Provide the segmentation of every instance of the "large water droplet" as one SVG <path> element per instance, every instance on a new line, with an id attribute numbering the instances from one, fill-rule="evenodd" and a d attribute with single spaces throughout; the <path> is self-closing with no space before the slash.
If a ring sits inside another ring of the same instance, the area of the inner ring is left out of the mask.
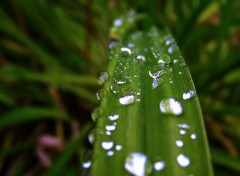
<path id="1" fill-rule="evenodd" d="M 107 72 L 101 72 L 99 75 L 98 80 L 98 84 L 101 85 L 105 83 L 108 79 L 109 76 Z"/>
<path id="2" fill-rule="evenodd" d="M 164 169 L 165 167 L 165 162 L 163 161 L 158 161 L 154 163 L 154 168 L 156 171 L 160 171 Z"/>
<path id="3" fill-rule="evenodd" d="M 119 100 L 120 104 L 124 105 L 128 105 L 134 103 L 135 98 L 134 95 L 130 94 L 131 95 L 127 95 L 125 96 L 120 98 Z"/>
<path id="4" fill-rule="evenodd" d="M 163 99 L 160 103 L 160 111 L 165 114 L 174 115 L 176 115 L 177 116 L 182 114 L 183 113 L 183 109 L 181 103 L 176 100 L 177 99 L 171 98 L 167 98 L 169 99 Z"/>
<path id="5" fill-rule="evenodd" d="M 96 122 L 96 121 L 102 114 L 102 109 L 99 107 L 96 108 L 92 111 L 91 116 L 93 121 Z"/>
<path id="6" fill-rule="evenodd" d="M 158 59 L 158 63 L 163 64 L 170 64 L 171 63 L 171 59 L 168 55 L 164 54 L 162 56 L 161 54 L 159 61 Z"/>
<path id="7" fill-rule="evenodd" d="M 190 99 L 195 96 L 195 91 L 191 90 L 190 91 L 183 93 L 182 99 L 183 98 L 185 100 Z"/>
<path id="8" fill-rule="evenodd" d="M 190 164 L 190 159 L 186 156 L 182 154 L 180 154 L 179 156 L 178 154 L 177 160 L 178 164 L 182 167 L 188 167 Z"/>
<path id="9" fill-rule="evenodd" d="M 119 117 L 119 115 L 117 114 L 112 115 L 108 116 L 109 120 L 114 121 L 118 119 Z"/>
<path id="10" fill-rule="evenodd" d="M 102 148 L 106 150 L 110 150 L 113 146 L 114 145 L 113 141 L 103 141 L 101 144 Z"/>
<path id="11" fill-rule="evenodd" d="M 131 49 L 124 47 L 122 48 L 121 49 L 121 55 L 126 56 L 127 56 L 131 55 L 132 51 L 131 53 Z"/>
<path id="12" fill-rule="evenodd" d="M 152 170 L 152 167 L 148 160 L 147 156 L 141 153 L 132 153 L 126 158 L 125 163 L 125 168 L 127 171 L 135 176 L 145 176 L 150 174 Z"/>
<path id="13" fill-rule="evenodd" d="M 182 140 L 176 140 L 176 145 L 179 147 L 183 147 L 184 144 Z"/>

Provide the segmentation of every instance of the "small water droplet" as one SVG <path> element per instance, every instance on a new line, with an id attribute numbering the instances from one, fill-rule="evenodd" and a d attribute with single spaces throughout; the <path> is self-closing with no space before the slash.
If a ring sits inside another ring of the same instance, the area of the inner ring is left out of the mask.
<path id="1" fill-rule="evenodd" d="M 178 59 L 174 59 L 174 63 L 178 63 L 180 61 Z"/>
<path id="2" fill-rule="evenodd" d="M 92 163 L 90 162 L 92 161 L 85 161 L 87 162 L 83 162 L 82 165 L 83 168 L 86 169 L 90 168 Z"/>
<path id="3" fill-rule="evenodd" d="M 131 55 L 132 51 L 131 53 L 131 49 L 124 47 L 122 48 L 121 49 L 121 53 L 123 56 L 127 56 Z"/>
<path id="4" fill-rule="evenodd" d="M 160 171 L 164 169 L 165 167 L 165 162 L 163 161 L 158 161 L 154 163 L 154 168 L 156 171 Z"/>
<path id="5" fill-rule="evenodd" d="M 183 109 L 181 103 L 176 100 L 177 99 L 171 98 L 167 98 L 169 99 L 163 99 L 160 103 L 160 111 L 165 114 L 174 115 L 178 116 L 182 114 L 183 113 Z"/>
<path id="6" fill-rule="evenodd" d="M 180 70 L 179 74 L 181 75 L 182 73 Z"/>
<path id="7" fill-rule="evenodd" d="M 174 42 L 174 39 L 170 38 L 172 39 L 170 39 L 166 41 L 166 45 L 168 45 Z"/>
<path id="8" fill-rule="evenodd" d="M 99 85 L 103 85 L 108 79 L 109 76 L 107 72 L 101 72 L 99 75 L 98 79 L 98 83 Z"/>
<path id="9" fill-rule="evenodd" d="M 190 91 L 183 93 L 182 99 L 183 98 L 185 100 L 191 99 L 191 98 L 195 96 L 196 92 L 195 94 L 195 91 L 191 90 Z"/>
<path id="10" fill-rule="evenodd" d="M 111 91 L 115 94 L 119 93 L 118 85 L 114 84 L 110 86 Z"/>
<path id="11" fill-rule="evenodd" d="M 185 135 L 186 134 L 186 130 L 180 130 L 180 134 L 183 135 Z"/>
<path id="12" fill-rule="evenodd" d="M 191 134 L 191 139 L 195 140 L 197 138 L 196 134 Z"/>
<path id="13" fill-rule="evenodd" d="M 138 55 L 137 58 L 137 60 L 141 61 L 145 61 L 145 57 L 142 55 Z"/>
<path id="14" fill-rule="evenodd" d="M 106 150 L 110 150 L 113 146 L 114 145 L 113 141 L 103 141 L 101 144 L 102 148 Z"/>
<path id="15" fill-rule="evenodd" d="M 124 105 L 128 105 L 133 104 L 135 99 L 134 95 L 131 94 L 129 95 L 124 96 L 119 99 L 120 104 Z"/>
<path id="16" fill-rule="evenodd" d="M 112 131 L 116 130 L 116 126 L 114 125 L 106 125 L 105 128 L 107 131 Z"/>
<path id="17" fill-rule="evenodd" d="M 112 134 L 111 131 L 106 131 L 106 135 L 110 136 Z"/>
<path id="18" fill-rule="evenodd" d="M 102 109 L 99 107 L 96 108 L 92 111 L 91 116 L 93 121 L 96 122 L 96 121 L 102 114 Z"/>
<path id="19" fill-rule="evenodd" d="M 168 53 L 172 54 L 177 48 L 177 45 L 174 44 L 172 45 L 168 48 Z"/>
<path id="20" fill-rule="evenodd" d="M 114 155 L 114 151 L 108 151 L 107 154 L 107 156 L 113 156 Z"/>
<path id="21" fill-rule="evenodd" d="M 127 171 L 135 176 L 145 176 L 150 174 L 152 170 L 152 167 L 148 160 L 147 156 L 141 153 L 130 153 L 132 154 L 128 155 L 125 161 L 125 168 Z"/>
<path id="22" fill-rule="evenodd" d="M 100 100 L 101 99 L 99 93 L 100 92 L 96 92 L 96 96 L 97 100 Z"/>
<path id="23" fill-rule="evenodd" d="M 112 115 L 108 116 L 109 120 L 114 121 L 118 119 L 119 117 L 119 115 L 117 114 Z"/>
<path id="24" fill-rule="evenodd" d="M 189 125 L 187 124 L 178 124 L 179 127 L 182 128 L 188 129 L 189 127 Z"/>
<path id="25" fill-rule="evenodd" d="M 183 147 L 184 144 L 182 140 L 176 140 L 176 145 L 179 147 Z"/>
<path id="26" fill-rule="evenodd" d="M 122 20 L 121 19 L 118 19 L 114 20 L 114 25 L 117 26 L 121 26 L 122 24 Z"/>
<path id="27" fill-rule="evenodd" d="M 94 129 L 90 131 L 88 135 L 88 140 L 90 144 L 93 144 L 95 137 L 95 129 Z"/>
<path id="28" fill-rule="evenodd" d="M 121 145 L 117 145 L 116 144 L 115 149 L 118 151 L 122 149 L 122 146 Z"/>
<path id="29" fill-rule="evenodd" d="M 158 61 L 159 64 L 170 64 L 171 63 L 171 59 L 168 55 L 164 54 L 162 55 L 161 55 L 159 60 Z"/>
<path id="30" fill-rule="evenodd" d="M 153 80 L 152 85 L 153 90 L 154 89 L 158 87 L 161 83 L 164 83 L 164 80 L 161 78 L 157 78 Z"/>
<path id="31" fill-rule="evenodd" d="M 133 48 L 135 45 L 133 43 L 129 43 L 128 46 L 129 48 Z"/>
<path id="32" fill-rule="evenodd" d="M 152 67 L 149 71 L 149 75 L 154 79 L 155 79 L 161 76 L 163 72 L 163 66 L 161 65 L 156 65 Z"/>
<path id="33" fill-rule="evenodd" d="M 119 75 L 115 75 L 113 79 L 114 79 L 115 83 L 119 85 L 127 83 L 126 82 L 126 77 L 121 76 L 123 75 L 117 74 Z"/>
<path id="34" fill-rule="evenodd" d="M 180 154 L 179 156 L 178 154 L 177 160 L 178 164 L 182 167 L 188 167 L 190 164 L 190 159 L 186 156 L 182 154 Z"/>

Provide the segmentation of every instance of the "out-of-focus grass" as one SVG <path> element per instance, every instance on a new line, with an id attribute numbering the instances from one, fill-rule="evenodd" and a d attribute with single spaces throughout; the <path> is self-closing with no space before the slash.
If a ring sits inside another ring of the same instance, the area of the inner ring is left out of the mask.
<path id="1" fill-rule="evenodd" d="M 4 128 L 0 130 L 0 175 L 21 175 L 25 174 L 34 175 L 42 173 L 49 169 L 43 166 L 45 161 L 36 153 L 37 147 L 49 145 L 49 141 L 43 144 L 38 139 L 43 135 L 48 134 L 66 144 L 62 146 L 62 151 L 57 151 L 53 146 L 43 151 L 54 164 L 60 154 L 68 153 L 69 148 L 65 146 L 77 136 L 90 118 L 90 112 L 96 104 L 95 94 L 97 87 L 95 77 L 105 66 L 107 56 L 109 37 L 109 30 L 114 18 L 132 8 L 149 15 L 154 23 L 159 26 L 168 26 L 176 39 L 189 67 L 193 77 L 202 107 L 208 132 L 209 141 L 211 146 L 216 175 L 238 175 L 240 170 L 235 167 L 239 162 L 239 146 L 240 133 L 239 129 L 240 89 L 239 78 L 240 48 L 240 2 L 236 0 L 227 1 L 223 0 L 199 0 L 179 1 L 175 0 L 145 1 L 105 1 L 101 0 L 83 1 L 59 0 L 61 1 L 33 0 L 2 0 L 0 4 L 0 122 L 4 121 Z M 73 164 L 85 162 L 91 148 L 85 141 L 82 146 L 75 149 L 73 157 L 68 159 L 66 167 L 69 171 L 69 175 L 80 172 L 80 163 L 78 168 Z M 61 119 L 65 113 L 68 118 L 67 122 Z M 224 157 L 230 158 L 231 162 L 224 162 Z M 45 112 L 33 113 L 33 110 L 43 110 Z"/>

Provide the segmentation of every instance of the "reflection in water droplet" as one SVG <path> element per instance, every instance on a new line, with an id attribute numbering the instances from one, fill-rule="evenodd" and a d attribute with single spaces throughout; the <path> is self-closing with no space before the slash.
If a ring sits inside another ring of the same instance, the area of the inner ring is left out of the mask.
<path id="1" fill-rule="evenodd" d="M 176 100 L 173 98 L 169 98 L 167 99 L 163 99 L 160 103 L 160 111 L 165 114 L 175 115 L 177 116 L 182 114 L 183 113 L 183 109 L 181 103 Z"/>
<path id="2" fill-rule="evenodd" d="M 185 135 L 186 134 L 186 130 L 180 130 L 180 134 L 183 135 Z"/>
<path id="3" fill-rule="evenodd" d="M 101 145 L 103 149 L 108 150 L 112 148 L 114 144 L 113 141 L 103 141 L 101 144 Z"/>
<path id="4" fill-rule="evenodd" d="M 186 167 L 190 165 L 190 159 L 184 155 L 183 154 L 179 154 L 181 155 L 178 155 L 177 160 L 178 164 L 182 167 Z"/>
<path id="5" fill-rule="evenodd" d="M 101 72 L 99 75 L 98 80 L 98 84 L 101 85 L 105 83 L 108 79 L 109 76 L 107 72 Z"/>
<path id="6" fill-rule="evenodd" d="M 191 90 L 182 94 L 184 95 L 182 96 L 184 100 L 190 99 L 195 96 L 195 91 Z"/>
<path id="7" fill-rule="evenodd" d="M 116 144 L 115 149 L 119 151 L 120 149 L 121 151 L 122 147 L 121 145 L 117 145 Z"/>
<path id="8" fill-rule="evenodd" d="M 82 163 L 82 167 L 85 169 L 87 169 L 91 167 L 91 161 L 87 161 Z"/>
<path id="9" fill-rule="evenodd" d="M 108 151 L 107 154 L 107 156 L 113 156 L 114 155 L 114 151 Z"/>
<path id="10" fill-rule="evenodd" d="M 116 126 L 114 125 L 106 125 L 105 128 L 107 131 L 112 131 L 116 130 Z"/>
<path id="11" fill-rule="evenodd" d="M 122 24 L 122 20 L 121 19 L 118 19 L 114 20 L 114 25 L 117 26 L 121 26 Z"/>
<path id="12" fill-rule="evenodd" d="M 102 109 L 99 107 L 96 108 L 92 111 L 91 116 L 93 121 L 96 122 L 96 121 L 102 114 Z"/>
<path id="13" fill-rule="evenodd" d="M 145 61 L 145 57 L 141 55 L 138 55 L 137 58 L 137 60 L 144 61 Z"/>
<path id="14" fill-rule="evenodd" d="M 152 170 L 152 167 L 148 160 L 147 156 L 141 153 L 132 153 L 126 158 L 125 163 L 125 168 L 127 171 L 135 176 L 145 176 L 150 174 Z"/>
<path id="15" fill-rule="evenodd" d="M 122 48 L 121 49 L 121 53 L 124 57 L 125 56 L 131 55 L 131 49 L 124 47 Z"/>
<path id="16" fill-rule="evenodd" d="M 112 115 L 108 116 L 109 120 L 114 121 L 118 119 L 119 117 L 119 115 L 117 114 Z"/>
<path id="17" fill-rule="evenodd" d="M 195 140 L 197 138 L 196 134 L 191 134 L 191 139 Z"/>
<path id="18" fill-rule="evenodd" d="M 165 167 L 165 162 L 163 161 L 158 161 L 154 163 L 154 168 L 156 171 L 160 171 L 164 169 Z"/>
<path id="19" fill-rule="evenodd" d="M 159 61 L 158 59 L 158 63 L 163 64 L 170 64 L 171 63 L 171 59 L 168 55 L 164 54 L 162 56 L 161 54 Z"/>
<path id="20" fill-rule="evenodd" d="M 125 96 L 120 98 L 119 100 L 120 104 L 124 105 L 128 105 L 134 103 L 135 98 L 134 95 L 130 94 L 131 95 L 127 95 Z"/>
<path id="21" fill-rule="evenodd" d="M 184 144 L 182 140 L 176 140 L 176 145 L 179 147 L 183 147 Z"/>

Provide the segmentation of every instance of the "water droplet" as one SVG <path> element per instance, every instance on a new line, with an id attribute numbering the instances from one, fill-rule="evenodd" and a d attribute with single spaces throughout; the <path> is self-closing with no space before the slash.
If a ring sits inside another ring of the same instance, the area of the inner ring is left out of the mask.
<path id="1" fill-rule="evenodd" d="M 190 159 L 186 156 L 182 154 L 180 154 L 179 156 L 178 154 L 177 160 L 178 164 L 182 167 L 186 167 L 190 165 Z"/>
<path id="2" fill-rule="evenodd" d="M 182 99 L 183 98 L 185 100 L 190 99 L 195 96 L 196 92 L 195 94 L 195 91 L 191 90 L 190 91 L 183 93 Z"/>
<path id="3" fill-rule="evenodd" d="M 101 99 L 99 93 L 100 92 L 96 92 L 96 96 L 97 100 L 100 100 Z"/>
<path id="4" fill-rule="evenodd" d="M 118 45 L 118 41 L 111 41 L 109 44 L 109 48 L 112 49 L 112 48 L 117 46 Z M 108 58 L 112 59 L 114 57 L 112 56 Z M 115 52 L 111 53 L 114 54 L 114 53 Z"/>
<path id="5" fill-rule="evenodd" d="M 161 78 L 157 78 L 153 80 L 152 85 L 153 90 L 154 89 L 158 87 L 161 83 L 164 83 L 164 80 Z"/>
<path id="6" fill-rule="evenodd" d="M 145 61 L 145 57 L 142 55 L 138 55 L 137 58 L 137 60 L 141 61 Z"/>
<path id="7" fill-rule="evenodd" d="M 135 45 L 133 43 L 129 43 L 128 46 L 129 48 L 133 48 Z"/>
<path id="8" fill-rule="evenodd" d="M 161 55 L 159 60 L 158 61 L 159 64 L 170 64 L 171 63 L 171 59 L 168 55 L 164 54 L 162 55 Z"/>
<path id="9" fill-rule="evenodd" d="M 119 85 L 127 83 L 126 82 L 126 77 L 121 76 L 123 75 L 117 74 L 119 75 L 115 75 L 113 79 L 114 79 L 115 83 Z"/>
<path id="10" fill-rule="evenodd" d="M 197 138 L 196 134 L 191 134 L 191 139 L 195 140 Z"/>
<path id="11" fill-rule="evenodd" d="M 163 72 L 163 66 L 161 65 L 156 65 L 152 67 L 149 71 L 149 75 L 154 79 L 158 78 L 159 77 L 160 77 Z"/>
<path id="12" fill-rule="evenodd" d="M 92 111 L 91 116 L 93 121 L 96 122 L 96 121 L 102 114 L 102 109 L 99 107 L 96 108 Z"/>
<path id="13" fill-rule="evenodd" d="M 90 162 L 92 161 L 85 161 L 87 162 L 83 162 L 82 165 L 83 168 L 86 169 L 90 168 L 92 163 Z"/>
<path id="14" fill-rule="evenodd" d="M 108 116 L 109 120 L 114 121 L 118 119 L 119 117 L 119 115 L 117 114 L 112 115 Z"/>
<path id="15" fill-rule="evenodd" d="M 163 161 L 158 161 L 154 163 L 154 168 L 156 171 L 160 171 L 164 169 L 165 167 L 165 162 Z"/>
<path id="16" fill-rule="evenodd" d="M 110 86 L 111 91 L 115 94 L 117 94 L 119 92 L 118 85 L 114 84 Z"/>
<path id="17" fill-rule="evenodd" d="M 109 76 L 107 72 L 101 72 L 99 75 L 98 80 L 98 84 L 101 85 L 105 83 L 108 79 Z"/>
<path id="18" fill-rule="evenodd" d="M 113 156 L 114 155 L 114 151 L 108 151 L 107 154 L 107 156 Z"/>
<path id="19" fill-rule="evenodd" d="M 106 90 L 104 89 L 100 89 L 102 90 L 98 90 L 100 91 L 96 93 L 96 96 L 97 100 L 102 100 L 100 99 L 106 95 Z"/>
<path id="20" fill-rule="evenodd" d="M 179 147 L 183 147 L 184 144 L 182 140 L 176 140 L 176 145 Z"/>
<path id="21" fill-rule="evenodd" d="M 113 146 L 114 145 L 113 141 L 103 141 L 101 144 L 102 148 L 106 150 L 110 150 Z"/>
<path id="22" fill-rule="evenodd" d="M 88 135 L 88 140 L 90 144 L 93 144 L 95 137 L 95 129 L 94 129 L 90 131 Z"/>
<path id="23" fill-rule="evenodd" d="M 172 45 L 168 48 L 168 52 L 171 54 L 177 49 L 177 45 L 174 44 Z"/>
<path id="24" fill-rule="evenodd" d="M 121 19 L 118 19 L 114 20 L 114 25 L 117 26 L 121 26 L 122 24 L 122 20 Z"/>
<path id="25" fill-rule="evenodd" d="M 186 130 L 180 130 L 180 134 L 183 135 L 185 135 L 186 134 Z"/>
<path id="26" fill-rule="evenodd" d="M 131 49 L 124 47 L 122 48 L 121 49 L 121 53 L 124 57 L 125 56 L 131 55 L 132 51 L 131 53 Z"/>
<path id="27" fill-rule="evenodd" d="M 167 99 L 163 99 L 160 103 L 160 111 L 165 114 L 175 115 L 177 116 L 182 114 L 183 113 L 183 109 L 181 103 L 176 100 L 173 98 L 169 98 Z"/>
<path id="28" fill-rule="evenodd" d="M 152 170 L 152 167 L 148 160 L 147 156 L 141 153 L 132 153 L 126 158 L 125 163 L 125 168 L 127 171 L 135 176 L 145 176 L 150 174 Z"/>
<path id="29" fill-rule="evenodd" d="M 187 124 L 178 124 L 179 127 L 182 128 L 188 129 L 189 127 L 189 125 Z"/>
<path id="30" fill-rule="evenodd" d="M 118 151 L 122 149 L 122 146 L 121 145 L 117 145 L 116 144 L 115 149 Z"/>
<path id="31" fill-rule="evenodd" d="M 124 105 L 128 105 L 134 103 L 135 98 L 134 95 L 130 94 L 131 95 L 127 95 L 125 96 L 120 98 L 119 100 L 120 104 Z"/>
<path id="32" fill-rule="evenodd" d="M 105 128 L 107 131 L 112 131 L 116 130 L 116 126 L 114 125 L 106 125 Z"/>
<path id="33" fill-rule="evenodd" d="M 170 39 L 166 41 L 166 45 L 168 45 L 174 42 L 174 39 L 170 38 L 172 39 Z"/>
<path id="34" fill-rule="evenodd" d="M 174 59 L 174 63 L 178 63 L 180 61 L 178 59 Z"/>
<path id="35" fill-rule="evenodd" d="M 180 76 L 182 73 L 183 72 L 179 72 Z"/>
<path id="36" fill-rule="evenodd" d="M 106 131 L 106 135 L 110 136 L 112 134 L 111 131 Z"/>

